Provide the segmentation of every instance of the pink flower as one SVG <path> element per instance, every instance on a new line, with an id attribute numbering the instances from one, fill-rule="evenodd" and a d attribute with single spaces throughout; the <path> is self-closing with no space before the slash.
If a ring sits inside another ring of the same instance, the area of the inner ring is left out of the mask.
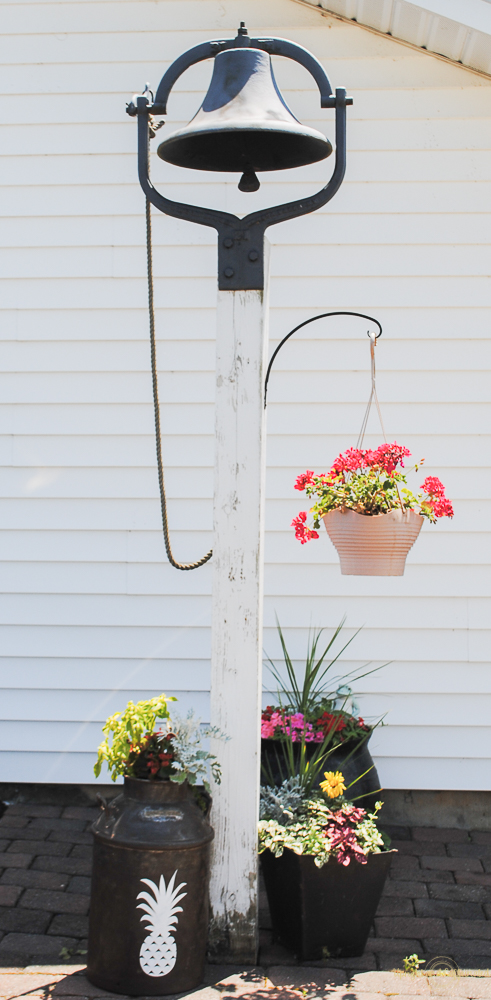
<path id="1" fill-rule="evenodd" d="M 389 475 L 395 470 L 398 464 L 404 466 L 403 458 L 412 454 L 406 447 L 393 442 L 392 444 L 385 443 L 379 446 L 375 451 L 370 449 L 364 450 L 351 448 L 338 456 L 335 461 L 330 474 L 338 472 L 353 472 L 380 465 Z"/>
<path id="2" fill-rule="evenodd" d="M 261 738 L 266 739 L 270 739 L 274 737 L 275 726 L 273 724 L 272 720 L 268 720 L 266 721 L 262 721 L 261 726 Z"/>
<path id="3" fill-rule="evenodd" d="M 376 458 L 373 464 L 379 464 L 389 475 L 394 471 L 399 463 L 404 468 L 403 457 L 411 456 L 411 452 L 405 446 L 401 446 L 394 442 L 391 444 L 383 444 L 379 446 L 374 454 Z"/>
<path id="4" fill-rule="evenodd" d="M 297 517 L 292 520 L 291 525 L 295 530 L 295 537 L 300 540 L 301 544 L 305 544 L 309 540 L 319 538 L 318 532 L 307 527 L 305 523 L 307 519 L 307 512 L 300 512 Z"/>
<path id="5" fill-rule="evenodd" d="M 424 501 L 425 505 L 431 509 L 436 518 L 446 516 L 451 517 L 455 516 L 452 504 L 445 496 L 445 488 L 438 477 L 430 477 L 426 478 L 421 487 L 428 495 L 428 499 Z"/>
<path id="6" fill-rule="evenodd" d="M 431 508 L 436 518 L 439 518 L 444 516 L 453 517 L 454 513 L 453 507 L 450 501 L 446 497 L 432 501 L 426 501 L 426 505 Z"/>
<path id="7" fill-rule="evenodd" d="M 305 721 L 303 713 L 296 713 L 292 715 L 288 715 L 276 711 L 271 714 L 270 720 L 262 720 L 261 727 L 261 737 L 265 739 L 270 739 L 278 734 L 278 729 L 282 733 L 289 736 L 293 742 L 301 742 L 304 736 L 305 742 L 320 742 L 324 739 L 323 732 L 319 733 L 314 730 L 312 724 Z"/>
<path id="8" fill-rule="evenodd" d="M 444 497 L 445 488 L 441 482 L 438 477 L 434 477 L 428 476 L 425 480 L 421 487 L 427 494 L 434 496 L 440 497 Z"/>
<path id="9" fill-rule="evenodd" d="M 306 532 L 306 528 L 305 523 L 307 516 L 306 512 L 300 512 L 297 517 L 292 520 L 291 525 L 295 530 L 295 535 L 296 539 L 300 540 L 301 544 L 305 544 L 308 539 L 305 536 Z"/>
<path id="10" fill-rule="evenodd" d="M 335 460 L 331 471 L 341 472 L 346 471 L 354 472 L 358 469 L 363 467 L 363 451 L 357 449 L 351 448 L 339 455 Z"/>
<path id="11" fill-rule="evenodd" d="M 305 473 L 298 476 L 294 486 L 294 488 L 300 491 L 304 490 L 307 484 L 311 483 L 313 480 L 314 472 L 307 470 Z"/>

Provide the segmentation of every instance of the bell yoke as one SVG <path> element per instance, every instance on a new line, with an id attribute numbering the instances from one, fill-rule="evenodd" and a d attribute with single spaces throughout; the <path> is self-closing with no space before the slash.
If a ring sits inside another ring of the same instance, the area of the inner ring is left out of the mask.
<path id="1" fill-rule="evenodd" d="M 304 48 L 288 40 L 275 38 L 250 38 L 243 21 L 235 38 L 205 42 L 190 49 L 175 61 L 162 78 L 153 101 L 146 94 L 136 96 L 127 107 L 128 115 L 138 116 L 138 167 L 140 184 L 148 200 L 163 213 L 214 228 L 218 231 L 218 284 L 220 290 L 264 289 L 264 233 L 269 226 L 312 212 L 326 204 L 337 192 L 344 178 L 346 158 L 346 106 L 354 103 L 342 87 L 333 92 L 323 66 Z M 149 138 L 155 134 L 153 116 L 166 114 L 168 97 L 174 84 L 186 69 L 205 59 L 214 58 L 214 69 L 208 92 L 198 112 L 187 126 L 174 132 L 161 142 L 157 151 L 160 158 L 174 165 L 200 170 L 240 173 L 240 191 L 253 192 L 260 188 L 257 172 L 286 169 L 307 165 L 327 158 L 332 152 L 331 143 L 322 133 L 299 122 L 290 111 L 279 90 L 274 77 L 271 55 L 287 57 L 301 64 L 311 73 L 319 88 L 322 108 L 334 108 L 336 116 L 336 154 L 334 171 L 327 185 L 313 196 L 258 211 L 242 218 L 217 210 L 175 202 L 158 193 L 149 179 Z"/>

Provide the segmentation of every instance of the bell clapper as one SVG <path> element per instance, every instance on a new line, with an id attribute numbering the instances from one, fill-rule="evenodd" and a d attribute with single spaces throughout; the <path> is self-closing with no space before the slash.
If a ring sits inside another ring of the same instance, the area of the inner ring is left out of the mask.
<path id="1" fill-rule="evenodd" d="M 255 171 L 249 170 L 243 173 L 238 185 L 238 189 L 243 192 L 256 192 L 260 187 L 260 183 Z"/>

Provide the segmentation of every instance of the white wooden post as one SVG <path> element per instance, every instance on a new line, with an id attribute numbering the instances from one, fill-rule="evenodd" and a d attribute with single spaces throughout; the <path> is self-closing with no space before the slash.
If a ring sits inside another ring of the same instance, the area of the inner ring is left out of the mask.
<path id="1" fill-rule="evenodd" d="M 226 955 L 242 962 L 255 963 L 257 950 L 257 832 L 260 766 L 260 714 L 262 679 L 262 619 L 265 457 L 265 421 L 263 398 L 267 346 L 268 280 L 269 266 L 265 259 L 265 291 L 219 291 L 217 317 L 214 520 L 211 697 L 211 721 L 231 737 L 229 742 L 214 745 L 222 764 L 222 782 L 213 789 L 212 825 L 215 831 L 211 883 L 211 954 L 217 958 Z"/>

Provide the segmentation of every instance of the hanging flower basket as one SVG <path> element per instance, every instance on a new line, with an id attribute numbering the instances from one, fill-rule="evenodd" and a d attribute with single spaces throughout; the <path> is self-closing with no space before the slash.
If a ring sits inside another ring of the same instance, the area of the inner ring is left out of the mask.
<path id="1" fill-rule="evenodd" d="M 424 519 L 422 515 L 411 509 L 405 510 L 399 508 L 373 516 L 367 516 L 346 508 L 338 508 L 323 515 L 323 521 L 329 536 L 335 547 L 339 556 L 342 575 L 403 576 L 407 554 L 419 535 Z"/>
<path id="2" fill-rule="evenodd" d="M 445 496 L 445 488 L 437 477 L 427 477 L 421 485 L 422 492 L 416 495 L 408 489 L 406 477 L 401 470 L 404 465 L 404 458 L 411 454 L 408 449 L 395 443 L 380 445 L 376 450 L 351 448 L 337 457 L 328 473 L 316 475 L 310 470 L 296 478 L 295 488 L 315 499 L 311 511 L 313 518 L 313 528 L 307 526 L 307 512 L 303 511 L 292 521 L 296 537 L 303 544 L 312 539 L 320 538 L 317 530 L 323 519 L 328 533 L 339 554 L 342 575 L 403 576 L 407 553 L 418 537 L 424 518 L 433 523 L 442 516 L 453 517 L 453 506 Z"/>

